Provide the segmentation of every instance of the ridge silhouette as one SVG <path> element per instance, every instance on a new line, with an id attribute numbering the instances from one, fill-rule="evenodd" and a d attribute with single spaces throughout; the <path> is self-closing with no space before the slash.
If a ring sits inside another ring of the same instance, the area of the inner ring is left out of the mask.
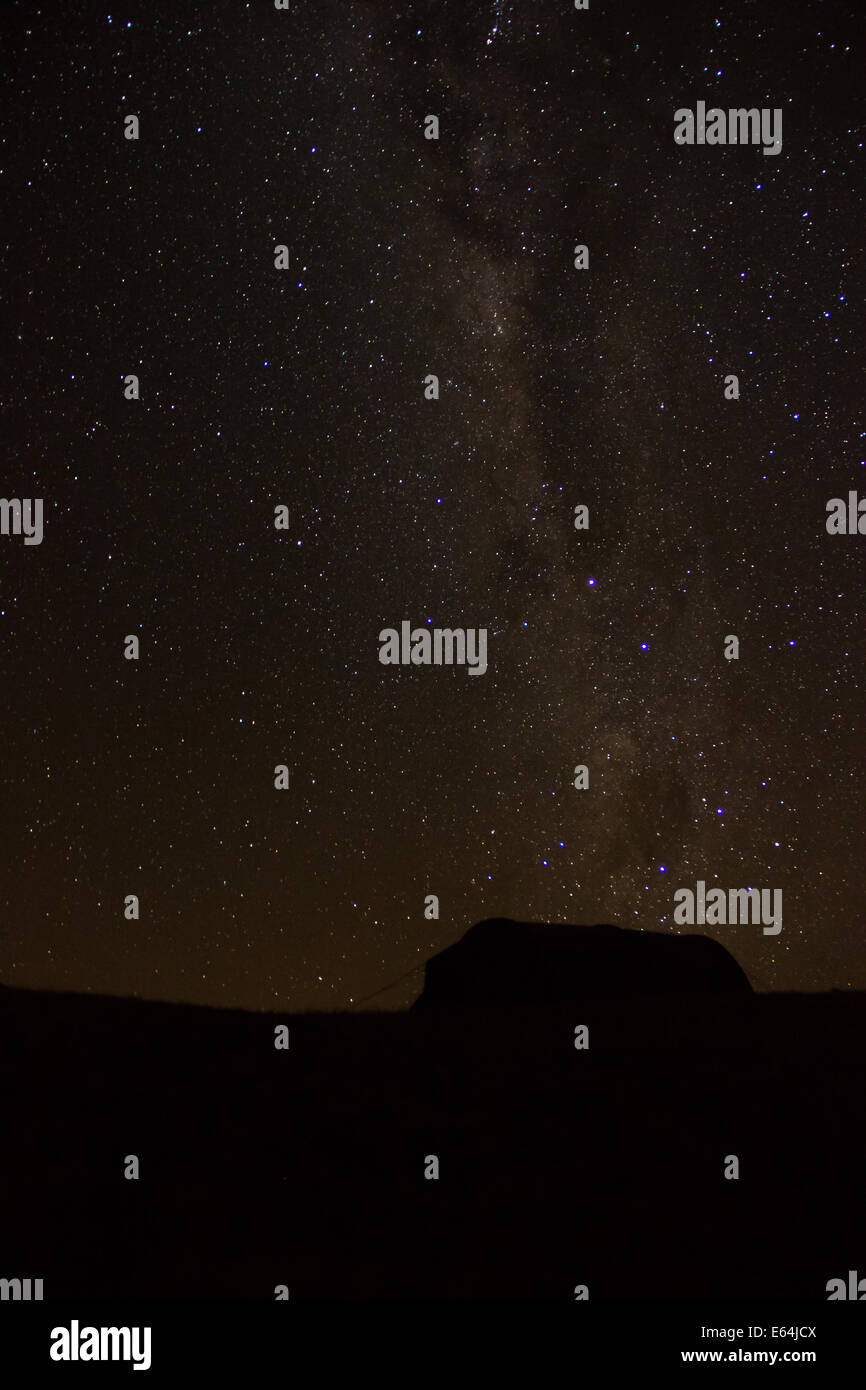
<path id="1" fill-rule="evenodd" d="M 505 918 L 490 918 L 472 926 L 460 940 L 431 957 L 426 966 L 424 988 L 411 1009 L 475 1005 L 557 1004 L 579 999 L 672 994 L 752 994 L 751 983 L 735 959 L 718 941 L 700 934 L 675 935 L 629 930 L 608 924 L 587 926 L 519 922 Z"/>

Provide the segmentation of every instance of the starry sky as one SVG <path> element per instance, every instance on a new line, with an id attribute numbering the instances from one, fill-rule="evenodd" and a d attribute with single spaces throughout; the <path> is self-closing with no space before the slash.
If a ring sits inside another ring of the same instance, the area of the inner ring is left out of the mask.
<path id="1" fill-rule="evenodd" d="M 866 989 L 862 788 L 863 537 L 826 534 L 826 501 L 866 485 L 856 261 L 862 249 L 862 64 L 852 3 L 603 3 L 364 2 L 87 4 L 6 5 L 3 163 L 3 496 L 44 498 L 44 542 L 0 535 L 0 647 L 3 729 L 0 979 L 6 984 L 257 1008 L 404 1007 L 419 990 L 423 961 L 487 915 L 673 931 L 673 890 L 684 885 L 782 888 L 785 926 L 776 938 L 752 924 L 712 928 L 761 990 Z M 488 671 L 380 665 L 378 633 L 402 622 L 488 629 Z M 674 110 L 706 104 L 783 109 L 783 148 L 676 146 Z M 140 895 L 141 920 L 123 919 L 128 893 Z M 141 639 L 139 662 L 122 658 L 128 633 Z M 126 374 L 139 375 L 141 400 L 124 399 Z M 289 790 L 274 790 L 274 767 L 290 767 Z M 140 139 L 123 139 L 127 114 L 139 115 Z M 575 244 L 589 246 L 589 270 L 574 269 Z M 724 399 L 726 374 L 739 376 L 740 400 Z M 274 245 L 289 246 L 289 271 L 275 269 Z M 726 635 L 739 637 L 740 660 L 724 660 Z M 572 786 L 576 764 L 589 767 L 589 790 Z M 427 374 L 439 375 L 440 399 L 424 399 Z M 425 919 L 425 895 L 439 895 L 439 920 Z M 439 116 L 439 140 L 424 139 L 426 115 Z M 277 505 L 289 507 L 289 529 L 273 528 Z M 589 507 L 589 530 L 573 528 L 579 504 Z"/>

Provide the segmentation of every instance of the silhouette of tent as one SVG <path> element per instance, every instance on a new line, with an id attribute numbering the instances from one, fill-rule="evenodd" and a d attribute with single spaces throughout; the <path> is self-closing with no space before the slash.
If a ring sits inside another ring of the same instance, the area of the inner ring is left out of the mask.
<path id="1" fill-rule="evenodd" d="M 752 994 L 749 979 L 731 954 L 719 942 L 700 934 L 677 935 L 626 930 L 612 925 L 577 926 L 542 923 L 522 923 L 495 917 L 472 926 L 458 942 L 444 949 L 426 963 L 424 989 L 412 1008 L 448 1005 L 555 1003 L 587 998 L 666 994 Z"/>

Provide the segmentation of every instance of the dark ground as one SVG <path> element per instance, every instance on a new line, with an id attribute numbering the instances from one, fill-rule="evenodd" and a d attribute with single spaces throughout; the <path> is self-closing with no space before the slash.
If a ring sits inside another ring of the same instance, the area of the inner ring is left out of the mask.
<path id="1" fill-rule="evenodd" d="M 826 1299 L 826 1280 L 866 1266 L 863 1213 L 865 995 L 747 995 L 734 999 L 631 999 L 542 1008 L 468 1009 L 366 1015 L 274 1015 L 2 989 L 0 996 L 3 1108 L 1 1276 L 44 1277 L 46 1296 L 272 1300 L 276 1284 L 287 1284 L 292 1299 L 572 1299 L 575 1285 L 586 1283 L 591 1299 Z M 274 1050 L 274 1027 L 283 1021 L 290 1027 L 290 1050 Z M 740 1181 L 722 1178 L 727 1154 L 740 1156 Z M 578 1023 L 590 1025 L 590 1051 L 573 1048 Z M 140 1180 L 122 1177 L 127 1154 L 140 1157 Z M 439 1181 L 423 1178 L 427 1154 L 440 1157 Z"/>

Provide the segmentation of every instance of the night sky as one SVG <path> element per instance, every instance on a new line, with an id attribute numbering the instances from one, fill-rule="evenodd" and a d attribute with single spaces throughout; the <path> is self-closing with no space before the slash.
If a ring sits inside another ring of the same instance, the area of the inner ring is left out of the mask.
<path id="1" fill-rule="evenodd" d="M 704 929 L 728 946 L 759 990 L 863 989 L 863 535 L 828 536 L 826 502 L 866 485 L 861 399 L 862 71 L 854 3 L 590 3 L 378 3 L 105 4 L 7 4 L 4 13 L 2 496 L 45 499 L 43 544 L 0 535 L 0 648 L 3 726 L 0 982 L 264 1009 L 347 1009 L 405 975 L 366 1007 L 403 1007 L 420 990 L 423 960 L 488 915 L 673 931 L 673 891 L 685 885 L 783 889 L 784 930 L 770 937 L 754 924 Z M 414 626 L 488 629 L 488 670 L 381 665 L 379 631 L 407 620 Z M 783 148 L 676 145 L 673 112 L 696 104 L 783 109 Z M 125 895 L 140 896 L 141 920 L 124 920 Z M 140 660 L 124 660 L 125 635 L 140 637 Z M 124 399 L 126 375 L 140 377 L 140 401 Z M 575 765 L 589 767 L 589 790 L 573 788 Z M 725 375 L 738 375 L 740 399 L 725 400 Z M 439 895 L 439 920 L 425 919 L 425 895 Z M 740 660 L 724 659 L 726 635 L 739 637 Z M 140 139 L 124 139 L 126 115 L 139 116 Z M 426 115 L 439 116 L 439 140 L 424 139 Z M 275 269 L 275 245 L 289 246 L 289 270 Z M 589 530 L 574 529 L 575 506 L 589 507 Z M 574 269 L 577 243 L 589 246 L 589 269 Z M 439 400 L 424 399 L 429 373 L 440 377 Z M 275 790 L 274 767 L 285 763 L 291 786 Z"/>

